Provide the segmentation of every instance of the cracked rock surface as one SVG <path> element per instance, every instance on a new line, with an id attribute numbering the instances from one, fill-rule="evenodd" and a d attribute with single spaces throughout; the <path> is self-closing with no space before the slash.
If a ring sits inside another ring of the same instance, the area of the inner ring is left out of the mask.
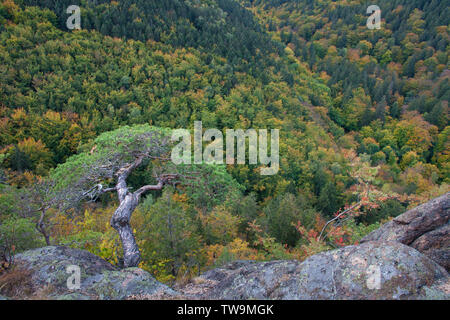
<path id="1" fill-rule="evenodd" d="M 60 300 L 71 300 L 112 299 L 117 300 L 126 299 L 135 295 L 148 295 L 162 293 L 168 297 L 177 293 L 165 285 L 157 281 L 147 272 L 138 268 L 130 268 L 119 270 L 108 262 L 93 254 L 83 250 L 69 248 L 61 246 L 50 246 L 27 251 L 16 256 L 16 264 L 20 267 L 30 271 L 33 287 L 36 292 L 46 288 L 50 294 L 48 298 Z M 70 290 L 67 285 L 67 281 L 71 274 L 66 272 L 69 265 L 77 265 L 80 269 L 80 289 Z"/>
<path id="2" fill-rule="evenodd" d="M 275 261 L 260 263 L 248 261 L 236 261 L 221 268 L 210 270 L 195 280 L 195 284 L 185 287 L 184 292 L 194 292 L 193 297 L 204 299 L 298 299 L 306 300 L 315 299 L 450 299 L 449 282 L 449 276 L 445 269 L 424 255 L 412 248 L 397 242 L 368 242 L 361 245 L 347 247 L 314 255 L 302 262 L 296 261 Z"/>
<path id="3" fill-rule="evenodd" d="M 414 248 L 423 253 L 445 268 L 450 272 L 450 193 L 441 196 L 408 211 L 388 222 L 362 239 L 361 243 L 369 241 L 396 241 Z"/>
<path id="4" fill-rule="evenodd" d="M 34 290 L 48 289 L 50 299 L 217 299 L 243 300 L 248 299 L 353 299 L 450 299 L 449 254 L 449 211 L 450 193 L 442 196 L 402 214 L 365 237 L 360 245 L 350 246 L 314 255 L 302 262 L 293 260 L 263 262 L 247 261 L 236 261 L 219 268 L 210 270 L 175 290 L 157 281 L 147 272 L 138 268 L 118 269 L 102 259 L 86 251 L 57 246 L 52 246 L 26 251 L 16 256 L 17 265 L 29 271 Z M 76 265 L 81 268 L 80 289 L 70 291 L 67 287 L 67 280 L 70 275 L 66 270 L 69 265 Z"/>

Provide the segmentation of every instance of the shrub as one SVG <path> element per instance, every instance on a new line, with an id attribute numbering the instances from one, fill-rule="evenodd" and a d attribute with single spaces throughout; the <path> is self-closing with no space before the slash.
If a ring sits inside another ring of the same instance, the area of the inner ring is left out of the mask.
<path id="1" fill-rule="evenodd" d="M 9 265 L 13 263 L 14 254 L 20 252 L 30 249 L 36 248 L 45 245 L 42 238 L 36 229 L 34 223 L 29 219 L 24 218 L 10 217 L 12 218 L 5 219 L 0 226 L 0 261 L 3 261 L 3 264 L 7 263 Z"/>

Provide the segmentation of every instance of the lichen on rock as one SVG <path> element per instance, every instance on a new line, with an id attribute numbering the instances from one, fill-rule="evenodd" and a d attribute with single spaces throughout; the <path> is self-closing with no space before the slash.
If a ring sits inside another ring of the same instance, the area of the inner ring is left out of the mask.
<path id="1" fill-rule="evenodd" d="M 372 232 L 362 239 L 361 243 L 369 241 L 396 241 L 412 247 L 420 251 L 445 268 L 450 272 L 450 193 L 445 194 L 406 212 L 383 225 L 382 227 Z"/>
<path id="2" fill-rule="evenodd" d="M 138 268 L 132 268 L 120 270 L 99 257 L 86 251 L 59 246 L 51 246 L 23 252 L 15 257 L 17 266 L 30 272 L 33 288 L 37 292 L 47 287 L 48 298 L 59 300 L 117 299 L 122 299 L 139 294 L 153 294 L 161 291 L 166 295 L 174 295 L 175 291 L 157 281 L 147 272 Z M 69 289 L 66 282 L 71 275 L 66 268 L 73 265 L 78 266 L 80 271 L 80 289 Z"/>

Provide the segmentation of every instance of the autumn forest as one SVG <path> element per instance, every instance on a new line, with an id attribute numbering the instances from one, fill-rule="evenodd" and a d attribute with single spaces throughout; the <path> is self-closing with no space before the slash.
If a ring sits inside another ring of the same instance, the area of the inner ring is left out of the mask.
<path id="1" fill-rule="evenodd" d="M 449 191 L 450 175 L 449 79 L 450 11 L 449 0 L 376 0 L 381 10 L 381 29 L 368 29 L 367 1 L 249 0 L 60 0 L 0 0 L 0 272 L 17 252 L 55 244 L 88 250 L 117 266 L 140 266 L 166 285 L 186 281 L 206 270 L 234 260 L 258 260 L 303 259 L 319 252 L 358 243 L 363 236 L 405 211 Z M 279 171 L 273 175 L 260 175 L 260 164 L 174 166 L 167 161 L 171 129 L 194 129 L 194 121 L 202 121 L 204 128 L 231 129 L 279 129 Z M 68 30 L 66 7 L 77 4 L 81 9 L 81 30 Z M 131 225 L 124 229 L 116 209 L 131 206 Z M 133 236 L 141 258 L 129 257 L 123 241 Z"/>

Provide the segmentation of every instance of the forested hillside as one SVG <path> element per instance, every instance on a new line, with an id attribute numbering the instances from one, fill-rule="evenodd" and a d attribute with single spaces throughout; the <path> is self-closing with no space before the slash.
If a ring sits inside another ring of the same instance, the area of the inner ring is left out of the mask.
<path id="1" fill-rule="evenodd" d="M 36 5 L 50 9 L 57 14 L 57 27 L 67 31 L 66 25 L 67 15 L 64 10 L 71 5 L 81 5 L 83 18 L 83 29 L 96 30 L 105 35 L 145 41 L 150 40 L 164 43 L 176 48 L 195 47 L 206 53 L 216 54 L 226 57 L 232 67 L 238 70 L 250 71 L 260 75 L 264 74 L 261 62 L 266 67 L 276 64 L 274 60 L 266 57 L 272 54 L 283 54 L 283 47 L 279 42 L 271 41 L 269 36 L 263 32 L 261 27 L 251 13 L 243 8 L 235 0 L 191 1 L 164 0 L 148 1 L 142 0 L 120 1 L 88 1 L 26 0 L 22 2 L 27 5 Z M 284 68 L 283 64 L 278 64 L 276 68 Z"/>
<path id="2" fill-rule="evenodd" d="M 367 29 L 366 1 L 176 0 L 72 1 L 2 0 L 0 6 L 0 254 L 0 261 L 10 253 L 44 245 L 45 241 L 86 249 L 114 263 L 121 264 L 121 243 L 108 222 L 118 203 L 114 195 L 106 194 L 63 210 L 53 205 L 55 196 L 41 185 L 49 178 L 61 180 L 84 159 L 88 159 L 104 141 L 126 134 L 133 135 L 149 125 L 162 128 L 193 128 L 194 121 L 201 120 L 204 128 L 280 128 L 280 171 L 274 176 L 260 176 L 257 165 L 239 165 L 215 168 L 206 175 L 199 176 L 196 186 L 169 186 L 146 196 L 133 214 L 133 227 L 142 255 L 141 267 L 151 272 L 161 281 L 181 280 L 209 267 L 235 259 L 302 259 L 319 251 L 355 243 L 382 223 L 416 205 L 448 191 L 450 146 L 448 121 L 449 77 L 449 1 L 378 1 L 382 11 L 382 27 L 378 30 Z M 146 163 L 130 177 L 132 190 L 145 183 L 154 183 L 153 163 Z M 81 30 L 68 30 L 66 8 L 73 3 L 81 7 Z M 325 223 L 337 214 L 339 218 L 320 235 Z M 44 225 L 50 240 L 40 234 Z"/>
<path id="3" fill-rule="evenodd" d="M 391 158 L 391 148 L 399 158 L 405 157 L 405 161 L 422 157 L 425 161 L 434 163 L 448 175 L 447 158 L 441 153 L 445 147 L 436 145 L 436 140 L 428 139 L 421 135 L 423 143 L 434 146 L 434 155 L 428 147 L 419 151 L 418 145 L 405 140 L 399 141 L 396 146 L 388 142 L 393 122 L 397 120 L 405 120 L 406 114 L 412 115 L 416 112 L 439 132 L 446 132 L 445 128 L 448 124 L 448 101 L 450 93 L 448 67 L 448 18 L 450 11 L 449 1 L 421 1 L 380 1 L 376 4 L 382 8 L 382 28 L 378 30 L 371 30 L 366 27 L 366 1 L 353 1 L 348 4 L 326 1 L 248 1 L 254 6 L 253 10 L 272 33 L 274 38 L 284 42 L 303 61 L 307 61 L 313 71 L 323 76 L 331 90 L 333 102 L 329 112 L 330 118 L 347 131 L 360 132 L 354 136 L 360 144 L 357 152 L 371 154 L 375 161 Z M 369 151 L 367 143 L 361 143 L 366 138 L 372 138 L 376 147 Z M 425 128 L 417 123 L 416 127 Z"/>
<path id="4" fill-rule="evenodd" d="M 366 1 L 352 1 L 348 5 L 327 1 L 251 1 L 255 6 L 255 11 L 273 33 L 275 37 L 287 45 L 318 74 L 323 72 L 328 76 L 327 85 L 332 89 L 333 107 L 330 111 L 330 115 L 334 121 L 348 130 L 358 130 L 378 119 L 384 123 L 386 115 L 398 119 L 402 113 L 401 108 L 407 104 L 407 111 L 418 111 L 430 123 L 437 126 L 440 130 L 444 129 L 448 121 L 446 109 L 449 95 L 448 74 L 446 70 L 448 59 L 448 18 L 450 10 L 448 1 L 379 1 L 378 5 L 382 8 L 383 27 L 378 30 L 371 30 L 366 27 Z M 355 95 L 368 102 L 365 106 L 351 106 Z"/>

